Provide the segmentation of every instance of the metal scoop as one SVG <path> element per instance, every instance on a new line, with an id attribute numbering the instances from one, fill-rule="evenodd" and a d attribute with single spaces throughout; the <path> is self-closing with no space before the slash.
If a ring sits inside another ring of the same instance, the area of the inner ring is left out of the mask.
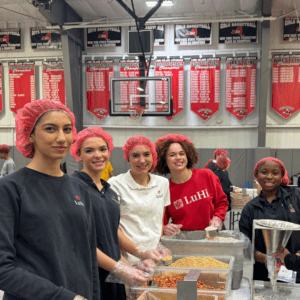
<path id="1" fill-rule="evenodd" d="M 209 239 L 219 236 L 219 229 L 217 227 L 211 226 L 209 226 L 205 228 L 206 236 Z"/>

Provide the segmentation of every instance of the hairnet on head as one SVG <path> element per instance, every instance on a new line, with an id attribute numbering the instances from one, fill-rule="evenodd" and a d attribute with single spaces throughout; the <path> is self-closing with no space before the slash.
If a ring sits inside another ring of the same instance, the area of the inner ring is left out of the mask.
<path id="1" fill-rule="evenodd" d="M 208 168 L 208 166 L 209 166 L 212 161 L 213 163 L 213 159 L 210 159 L 206 164 L 204 167 L 204 168 Z"/>
<path id="2" fill-rule="evenodd" d="M 215 150 L 213 154 L 214 157 L 218 156 L 224 154 L 222 155 L 226 155 L 229 153 L 227 151 L 221 148 L 219 148 Z"/>
<path id="3" fill-rule="evenodd" d="M 127 140 L 127 141 L 122 149 L 125 153 L 124 157 L 127 161 L 129 157 L 129 155 L 132 149 L 138 146 L 144 146 L 149 148 L 152 154 L 153 159 L 153 163 L 151 168 L 150 171 L 151 172 L 154 170 L 157 164 L 157 154 L 155 148 L 153 144 L 150 140 L 149 138 L 142 136 L 134 136 Z"/>
<path id="4" fill-rule="evenodd" d="M 70 150 L 70 154 L 74 156 L 76 161 L 80 161 L 79 152 L 81 146 L 83 142 L 89 138 L 91 138 L 95 137 L 102 138 L 107 144 L 109 153 L 109 157 L 111 155 L 111 151 L 114 147 L 113 142 L 113 138 L 100 127 L 89 127 L 77 133 L 77 138 L 75 142 L 72 145 Z"/>
<path id="5" fill-rule="evenodd" d="M 77 132 L 75 126 L 75 118 L 73 113 L 64 105 L 58 101 L 49 100 L 45 99 L 40 99 L 27 104 L 20 110 L 18 112 L 15 119 L 16 131 L 16 146 L 23 156 L 28 158 L 32 158 L 34 153 L 33 150 L 33 144 L 29 140 L 31 133 L 40 117 L 45 113 L 49 111 L 62 111 L 68 114 L 71 120 L 72 125 L 73 141 L 76 139 Z"/>
<path id="6" fill-rule="evenodd" d="M 254 175 L 256 179 L 258 172 L 258 171 L 261 165 L 266 162 L 269 161 L 273 162 L 278 164 L 281 170 L 282 176 L 282 185 L 288 185 L 289 181 L 287 172 L 283 163 L 278 159 L 272 157 L 268 157 L 260 160 L 256 165 L 254 171 Z"/>
<path id="7" fill-rule="evenodd" d="M 9 146 L 5 144 L 1 144 L 0 147 L 0 152 L 2 152 L 9 153 L 10 151 L 10 147 Z"/>
<path id="8" fill-rule="evenodd" d="M 155 143 L 155 147 L 162 142 L 168 141 L 175 142 L 186 142 L 192 144 L 192 143 L 189 138 L 186 137 L 182 135 L 176 134 L 168 134 L 164 136 L 163 136 L 156 141 Z"/>
<path id="9" fill-rule="evenodd" d="M 229 158 L 226 156 L 220 156 L 217 160 L 215 165 L 216 167 L 217 168 L 221 170 L 227 169 L 226 168 L 230 163 L 231 162 L 230 158 Z"/>

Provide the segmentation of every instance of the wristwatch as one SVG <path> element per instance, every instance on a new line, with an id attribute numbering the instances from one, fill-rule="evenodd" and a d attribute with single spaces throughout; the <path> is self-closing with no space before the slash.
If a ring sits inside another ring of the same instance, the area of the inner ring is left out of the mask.
<path id="1" fill-rule="evenodd" d="M 87 299 L 79 295 L 76 295 L 74 299 L 75 300 L 87 300 Z"/>

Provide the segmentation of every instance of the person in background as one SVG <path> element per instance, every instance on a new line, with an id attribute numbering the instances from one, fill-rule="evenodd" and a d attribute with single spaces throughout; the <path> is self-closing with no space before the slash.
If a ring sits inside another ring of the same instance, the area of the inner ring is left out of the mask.
<path id="1" fill-rule="evenodd" d="M 0 146 L 0 158 L 5 160 L 0 174 L 0 178 L 4 177 L 13 173 L 16 171 L 15 164 L 13 160 L 9 155 L 10 149 L 9 145 L 3 144 L 1 145 Z"/>
<path id="2" fill-rule="evenodd" d="M 288 187 L 288 178 L 286 169 L 281 161 L 272 157 L 268 157 L 259 161 L 255 167 L 254 171 L 254 175 L 262 190 L 260 194 L 252 200 L 246 204 L 242 211 L 239 226 L 240 231 L 246 235 L 252 242 L 253 222 L 254 219 L 268 219 L 284 221 L 300 224 L 300 191 L 292 187 Z M 254 257 L 255 261 L 253 279 L 258 280 L 268 281 L 268 271 L 266 267 L 267 261 L 266 248 L 263 235 L 260 229 L 255 232 Z M 300 233 L 294 230 L 288 242 L 287 249 L 292 253 L 296 253 L 300 248 Z M 297 282 L 299 282 L 299 276 L 297 276 Z"/>
<path id="3" fill-rule="evenodd" d="M 105 169 L 102 171 L 101 175 L 101 179 L 106 180 L 104 181 L 108 181 L 109 178 L 113 177 L 113 168 L 110 162 L 108 162 Z"/>
<path id="4" fill-rule="evenodd" d="M 1 259 L 0 270 L 0 289 L 4 291 L 4 300 L 23 300 L 38 299 L 61 300 L 78 300 L 82 299 L 99 300 L 100 292 L 97 264 L 96 249 L 96 236 L 90 195 L 85 184 L 64 174 L 60 169 L 60 162 L 68 152 L 74 139 L 76 139 L 75 117 L 69 109 L 58 101 L 44 100 L 37 100 L 25 105 L 16 115 L 16 146 L 23 156 L 32 159 L 27 166 L 0 180 L 0 255 Z"/>
<path id="5" fill-rule="evenodd" d="M 164 175 L 171 173 L 170 184 L 171 205 L 166 207 L 164 223 L 164 234 L 170 236 L 174 235 L 181 226 L 181 230 L 203 230 L 210 225 L 221 228 L 225 217 L 228 206 L 227 198 L 222 189 L 219 179 L 211 170 L 203 169 L 193 169 L 193 166 L 199 161 L 199 156 L 193 144 L 187 137 L 176 134 L 169 134 L 158 139 L 155 144 L 158 155 L 158 162 L 154 172 Z M 173 223 L 168 223 L 171 217 Z"/>
<path id="6" fill-rule="evenodd" d="M 217 160 L 220 156 L 224 156 L 228 154 L 229 153 L 225 150 L 221 148 L 219 148 L 215 150 L 213 154 L 214 158 L 215 159 L 210 159 L 206 164 L 204 168 L 206 169 L 207 168 L 213 171 L 213 173 L 216 169 L 215 164 Z"/>
<path id="7" fill-rule="evenodd" d="M 162 256 L 169 255 L 170 251 L 161 246 L 160 241 L 163 230 L 163 220 L 165 207 L 170 204 L 169 184 L 168 179 L 149 173 L 153 171 L 157 163 L 157 154 L 154 146 L 148 138 L 143 136 L 134 136 L 127 140 L 127 141 L 122 149 L 125 153 L 124 157 L 132 167 L 127 173 L 112 177 L 108 181 L 112 188 L 118 195 L 120 202 L 120 209 L 121 213 L 120 226 L 121 231 L 132 241 L 140 247 L 138 251 L 142 253 L 151 249 L 157 249 Z M 137 261 L 136 257 L 122 251 L 124 257 L 131 262 Z"/>
<path id="8" fill-rule="evenodd" d="M 216 170 L 214 171 L 215 175 L 219 178 L 222 186 L 222 188 L 227 197 L 228 203 L 229 203 L 228 210 L 229 212 L 231 209 L 231 198 L 230 193 L 235 190 L 234 189 L 230 180 L 229 177 L 227 170 L 229 169 L 231 160 L 226 156 L 219 156 L 216 163 L 215 164 Z"/>
<path id="9" fill-rule="evenodd" d="M 120 215 L 120 211 L 118 195 L 110 188 L 110 184 L 101 178 L 101 174 L 106 167 L 112 150 L 114 147 L 112 137 L 99 127 L 88 127 L 78 133 L 77 141 L 71 146 L 71 155 L 75 156 L 75 160 L 83 162 L 83 168 L 81 172 L 76 172 L 70 176 L 86 183 L 91 196 L 95 221 L 97 237 L 97 255 L 99 270 L 99 277 L 101 289 L 101 295 L 100 299 L 116 299 L 121 300 L 126 298 L 125 288 L 123 284 L 111 283 L 104 282 L 109 273 L 117 274 L 121 280 L 129 285 L 137 285 L 145 283 L 148 278 L 139 270 L 121 262 L 120 248 L 142 259 L 153 259 L 160 262 L 160 254 L 155 250 L 146 251 L 140 254 L 138 246 L 126 237 L 119 228 Z M 141 268 L 146 270 L 148 261 Z M 154 269 L 156 264 L 148 264 Z"/>

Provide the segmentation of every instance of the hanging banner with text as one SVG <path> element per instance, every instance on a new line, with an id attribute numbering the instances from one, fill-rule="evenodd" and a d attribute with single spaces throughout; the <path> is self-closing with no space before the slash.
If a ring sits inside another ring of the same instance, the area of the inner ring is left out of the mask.
<path id="1" fill-rule="evenodd" d="M 127 105 L 121 106 L 121 111 L 136 110 L 141 106 L 135 104 L 140 103 L 141 98 L 139 97 L 140 93 L 140 81 L 124 81 L 120 83 L 120 103 L 124 103 Z M 120 60 L 120 77 L 139 77 L 140 75 L 139 64 L 139 60 Z M 149 107 L 149 98 L 145 96 L 146 109 L 150 108 Z M 148 86 L 147 84 L 145 93 L 147 96 L 148 92 Z M 145 73 L 145 78 L 147 75 L 147 70 Z M 148 62 L 145 63 L 148 65 Z"/>
<path id="2" fill-rule="evenodd" d="M 161 25 L 157 26 L 157 29 L 154 25 L 152 26 L 145 26 L 145 30 L 153 30 L 153 32 L 155 32 L 154 46 L 164 46 L 165 44 L 165 25 Z M 129 30 L 137 30 L 137 27 L 135 26 L 131 26 L 130 25 Z M 156 33 L 155 31 L 156 29 Z"/>
<path id="3" fill-rule="evenodd" d="M 0 113 L 3 109 L 3 100 L 2 85 L 2 67 L 0 63 Z"/>
<path id="4" fill-rule="evenodd" d="M 203 59 L 191 59 L 190 84 L 191 88 L 190 92 L 191 102 L 191 111 L 192 111 L 205 121 L 207 120 L 219 110 L 220 94 L 220 58 L 205 58 Z"/>
<path id="5" fill-rule="evenodd" d="M 101 120 L 105 118 L 109 113 L 110 87 L 110 78 L 114 77 L 114 60 L 107 60 L 105 61 L 90 61 L 86 62 L 86 84 L 87 110 L 99 119 Z"/>
<path id="6" fill-rule="evenodd" d="M 61 62 L 49 62 L 43 64 L 43 98 L 45 99 L 49 99 L 55 101 L 59 101 L 63 104 L 65 105 L 66 103 L 65 82 L 64 78 L 64 74 L 63 63 Z"/>
<path id="7" fill-rule="evenodd" d="M 219 23 L 219 43 L 224 43 L 228 44 L 237 43 L 256 43 L 258 42 L 257 35 L 258 30 L 257 25 L 257 21 L 252 22 L 248 21 L 250 22 L 243 22 Z"/>
<path id="8" fill-rule="evenodd" d="M 297 18 L 284 18 L 283 23 L 283 41 L 288 41 L 290 42 L 295 41 L 299 41 L 300 39 L 300 34 L 299 19 Z"/>
<path id="9" fill-rule="evenodd" d="M 179 25 L 175 25 L 175 45 L 210 45 L 211 43 L 211 23 L 202 23 L 204 24 L 199 24 Z"/>
<path id="10" fill-rule="evenodd" d="M 19 110 L 23 108 L 25 104 L 32 102 L 36 100 L 35 95 L 35 67 L 34 63 L 9 63 L 9 89 L 10 109 L 16 114 Z"/>
<path id="11" fill-rule="evenodd" d="M 184 63 L 183 59 L 162 59 L 155 61 L 155 77 L 164 77 L 168 76 L 171 77 L 171 98 L 173 102 L 173 116 L 169 117 L 165 117 L 169 120 L 171 120 L 178 114 L 183 111 L 184 103 Z M 168 97 L 167 82 L 163 81 L 156 82 L 156 103 L 160 103 L 167 102 Z M 156 111 L 162 111 L 167 110 L 167 105 L 156 105 Z"/>
<path id="12" fill-rule="evenodd" d="M 87 37 L 86 46 L 87 48 L 108 47 L 112 47 L 121 46 L 121 27 L 109 27 L 107 28 L 87 28 L 86 33 L 86 39 Z"/>
<path id="13" fill-rule="evenodd" d="M 284 118 L 287 119 L 300 109 L 300 55 L 279 55 L 273 57 L 272 80 L 272 101 L 271 106 L 273 110 L 274 110 Z"/>
<path id="14" fill-rule="evenodd" d="M 243 119 L 255 110 L 256 100 L 256 84 L 257 62 L 257 57 L 238 57 L 236 58 L 227 58 L 226 63 L 226 110 L 235 117 L 239 120 Z"/>
<path id="15" fill-rule="evenodd" d="M 43 50 L 62 49 L 61 35 L 59 30 L 48 29 L 44 28 L 38 28 L 34 27 L 36 28 L 31 28 L 31 48 L 34 50 Z"/>
<path id="16" fill-rule="evenodd" d="M 21 29 L 19 28 L 11 28 L 7 29 L 0 29 L 0 51 L 16 50 L 20 50 L 21 48 Z"/>

